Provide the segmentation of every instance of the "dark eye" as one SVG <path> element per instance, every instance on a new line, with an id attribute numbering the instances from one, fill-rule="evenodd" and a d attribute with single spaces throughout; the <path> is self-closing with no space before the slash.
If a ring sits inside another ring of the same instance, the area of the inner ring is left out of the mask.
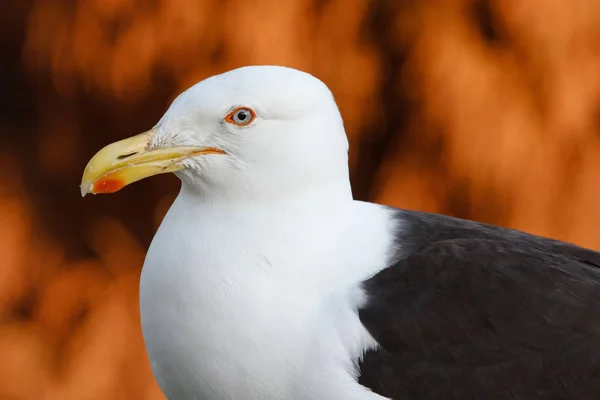
<path id="1" fill-rule="evenodd" d="M 251 108 L 245 107 L 239 107 L 235 109 L 224 118 L 226 122 L 234 124 L 238 126 L 246 126 L 253 122 L 256 116 L 255 112 Z"/>

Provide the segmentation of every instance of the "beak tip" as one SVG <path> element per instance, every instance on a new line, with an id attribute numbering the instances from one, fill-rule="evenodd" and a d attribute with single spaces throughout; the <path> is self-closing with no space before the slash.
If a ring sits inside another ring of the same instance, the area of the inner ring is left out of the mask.
<path id="1" fill-rule="evenodd" d="M 80 192 L 82 197 L 84 197 L 89 193 L 93 193 L 93 184 L 82 183 L 80 186 Z"/>

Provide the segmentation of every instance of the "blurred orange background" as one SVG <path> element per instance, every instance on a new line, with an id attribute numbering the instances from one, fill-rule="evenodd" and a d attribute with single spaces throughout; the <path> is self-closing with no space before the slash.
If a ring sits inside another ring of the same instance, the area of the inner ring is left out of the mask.
<path id="1" fill-rule="evenodd" d="M 159 176 L 133 185 L 113 195 L 80 198 L 78 184 L 86 162 L 102 146 L 153 127 L 176 95 L 200 79 L 246 64 L 279 64 L 303 69 L 321 78 L 332 89 L 343 114 L 351 144 L 352 180 L 356 197 L 400 207 L 438 212 L 516 228 L 600 249 L 600 29 L 600 3 L 596 0 L 285 0 L 11 0 L 0 17 L 0 40 L 4 54 L 0 62 L 0 349 L 0 399 L 164 399 L 150 372 L 139 325 L 137 290 L 145 250 L 180 186 L 175 176 Z"/>

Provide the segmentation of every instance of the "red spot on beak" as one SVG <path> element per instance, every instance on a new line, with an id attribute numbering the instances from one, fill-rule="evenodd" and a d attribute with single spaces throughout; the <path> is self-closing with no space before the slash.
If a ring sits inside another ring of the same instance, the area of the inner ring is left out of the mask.
<path id="1" fill-rule="evenodd" d="M 108 178 L 102 178 L 95 183 L 93 189 L 94 193 L 113 193 L 123 188 L 125 184 L 122 179 Z"/>

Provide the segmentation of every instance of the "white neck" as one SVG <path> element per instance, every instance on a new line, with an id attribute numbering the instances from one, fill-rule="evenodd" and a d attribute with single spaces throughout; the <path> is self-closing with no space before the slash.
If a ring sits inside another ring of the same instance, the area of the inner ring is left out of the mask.
<path id="1" fill-rule="evenodd" d="M 361 294 L 353 289 L 360 280 L 382 267 L 377 261 L 383 258 L 391 241 L 386 211 L 379 207 L 354 201 L 345 182 L 259 201 L 249 198 L 238 200 L 211 197 L 185 185 L 163 222 L 147 255 L 140 286 L 140 304 L 144 337 L 154 372 L 162 388 L 170 398 L 209 398 L 217 400 L 268 398 L 276 400 L 307 400 L 331 398 L 331 391 L 349 390 L 339 395 L 348 400 L 372 400 L 371 396 L 352 397 L 347 393 L 354 393 L 353 364 L 364 349 L 374 344 L 356 317 L 355 310 Z M 298 372 L 312 370 L 316 375 L 304 376 Z"/>
<path id="2" fill-rule="evenodd" d="M 275 214 L 286 213 L 297 213 L 318 215 L 336 208 L 341 204 L 347 204 L 353 200 L 351 187 L 348 179 L 338 179 L 326 181 L 314 181 L 305 187 L 296 187 L 294 191 L 263 187 L 262 191 L 226 190 L 219 190 L 211 191 L 209 187 L 190 184 L 183 180 L 179 198 L 189 206 L 202 208 L 206 212 L 240 212 L 251 217 L 256 212 L 262 214 L 271 212 Z"/>

